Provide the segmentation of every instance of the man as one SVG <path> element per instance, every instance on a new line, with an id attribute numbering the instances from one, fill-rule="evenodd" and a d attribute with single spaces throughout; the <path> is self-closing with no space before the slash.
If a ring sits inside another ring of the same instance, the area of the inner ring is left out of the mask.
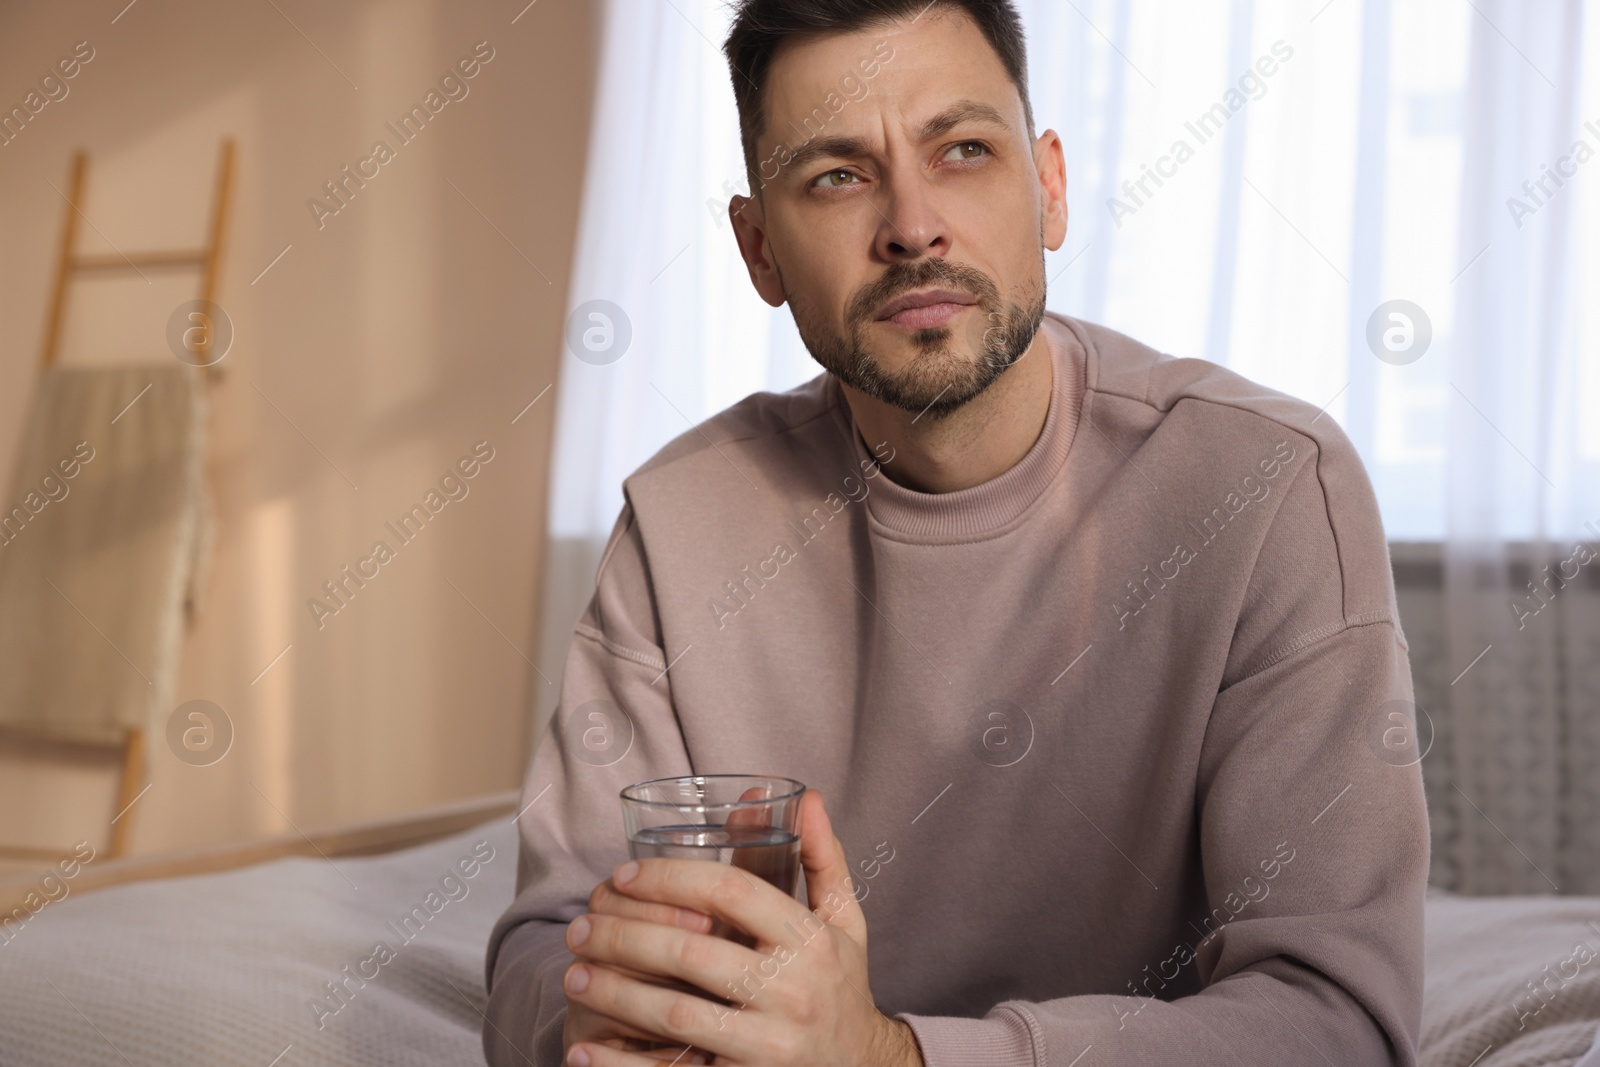
<path id="1" fill-rule="evenodd" d="M 1421 1013 L 1423 904 L 1429 844 L 1419 768 L 1403 755 L 1412 686 L 1376 504 L 1356 454 L 1330 417 L 1202 361 L 1169 358 L 1110 330 L 1044 312 L 1043 249 L 1061 246 L 1068 226 L 1061 140 L 1032 130 L 1020 23 L 1007 0 L 742 0 L 727 44 L 753 191 L 729 209 L 753 285 L 772 306 L 786 303 L 825 374 L 790 393 L 754 395 L 678 438 L 635 473 L 565 667 L 561 706 L 535 753 L 523 796 L 518 894 L 490 939 L 485 1045 L 489 1063 L 618 1067 L 680 1061 L 768 1067 L 894 1065 L 1413 1064 Z M 617 792 L 632 781 L 690 773 L 763 773 L 801 780 L 805 903 L 725 865 L 664 858 L 628 863 Z M 708 934 L 714 916 L 751 935 L 754 948 Z"/>

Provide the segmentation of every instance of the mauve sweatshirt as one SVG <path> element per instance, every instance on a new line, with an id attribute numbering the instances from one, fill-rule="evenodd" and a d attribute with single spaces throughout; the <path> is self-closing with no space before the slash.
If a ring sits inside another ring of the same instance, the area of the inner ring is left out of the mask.
<path id="1" fill-rule="evenodd" d="M 1051 313 L 1043 325 L 1055 379 L 1043 432 L 1018 464 L 990 481 L 955 492 L 921 493 L 892 482 L 893 449 L 861 438 L 835 378 L 825 374 L 786 394 L 757 393 L 677 438 L 624 482 L 624 504 L 567 657 L 558 710 L 535 747 L 522 798 L 517 895 L 490 936 L 484 1049 L 491 1066 L 561 1062 L 567 923 L 585 911 L 590 891 L 628 857 L 617 792 L 639 780 L 694 772 L 788 775 L 823 791 L 868 923 L 871 992 L 879 1008 L 913 1027 L 928 1067 L 1415 1064 L 1423 990 L 1423 909 L 1430 840 L 1419 765 L 1403 757 L 1413 690 L 1376 500 L 1356 452 L 1330 416 L 1205 361 L 1172 358 L 1108 329 Z"/>

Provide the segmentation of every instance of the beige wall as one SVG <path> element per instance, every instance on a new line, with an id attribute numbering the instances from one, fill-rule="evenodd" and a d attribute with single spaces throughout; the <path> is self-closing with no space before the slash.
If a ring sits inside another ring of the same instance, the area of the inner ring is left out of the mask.
<path id="1" fill-rule="evenodd" d="M 224 708 L 237 730 L 233 750 L 212 767 L 189 767 L 153 737 L 149 789 L 132 813 L 135 853 L 333 824 L 517 786 L 525 765 L 535 685 L 536 625 L 554 389 L 514 424 L 511 419 L 555 378 L 590 110 L 598 17 L 590 0 L 538 0 L 513 24 L 520 4 L 417 0 L 217 5 L 191 0 L 145 0 L 118 14 L 121 4 L 9 4 L 0 15 L 0 102 L 9 110 L 76 41 L 88 40 L 96 56 L 0 155 L 0 479 L 8 483 L 35 378 L 62 210 L 69 153 L 82 146 L 92 158 L 82 250 L 94 253 L 200 243 L 219 137 L 238 140 L 237 191 L 218 297 L 237 333 L 212 396 L 208 469 L 216 504 L 216 544 L 208 597 L 184 643 L 175 702 L 204 697 Z M 0 747 L 0 841 L 104 841 L 111 800 L 109 774 L 48 764 L 38 748 Z M 162 336 L 168 313 L 194 291 L 188 275 L 77 286 L 64 360 L 171 360 Z M 496 457 L 399 557 L 319 631 L 305 603 L 343 564 L 352 563 L 475 442 L 488 439 Z M 412 143 L 402 146 L 384 125 L 417 104 L 452 63 L 486 39 L 495 55 Z M 396 156 L 320 231 L 306 202 L 383 138 Z M 293 646 L 259 681 L 251 682 L 287 644 Z"/>

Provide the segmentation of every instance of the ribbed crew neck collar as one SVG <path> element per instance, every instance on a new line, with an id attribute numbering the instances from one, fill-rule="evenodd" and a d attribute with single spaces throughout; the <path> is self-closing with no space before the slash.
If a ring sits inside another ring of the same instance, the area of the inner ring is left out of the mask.
<path id="1" fill-rule="evenodd" d="M 1040 329 L 1053 365 L 1052 393 L 1044 425 L 1037 440 L 1015 465 L 987 482 L 952 492 L 928 493 L 901 486 L 883 475 L 873 480 L 867 504 L 873 518 L 890 529 L 915 537 L 967 539 L 995 531 L 1017 519 L 1051 484 L 1062 469 L 1075 436 L 1084 392 L 1086 353 L 1069 325 L 1049 312 Z M 858 462 L 873 462 L 836 378 L 829 376 L 828 383 L 841 429 L 847 436 Z"/>

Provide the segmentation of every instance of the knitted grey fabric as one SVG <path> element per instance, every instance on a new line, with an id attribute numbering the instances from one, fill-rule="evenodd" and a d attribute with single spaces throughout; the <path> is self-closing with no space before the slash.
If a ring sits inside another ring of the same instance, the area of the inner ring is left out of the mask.
<path id="1" fill-rule="evenodd" d="M 67 898 L 45 907 L 0 946 L 0 1066 L 17 1067 L 103 1064 L 178 1067 L 306 1067 L 310 1065 L 482 1065 L 483 957 L 490 928 L 511 899 L 516 859 L 515 832 L 508 819 L 497 819 L 468 832 L 399 853 L 358 859 L 288 859 L 221 874 L 130 885 Z M 342 999 L 330 993 L 328 982 L 342 983 Z M 385 944 L 393 958 L 373 950 Z"/>
<path id="2" fill-rule="evenodd" d="M 516 838 L 509 821 L 497 819 L 467 833 L 373 859 L 289 859 L 222 874 L 132 885 L 68 898 L 43 909 L 0 948 L 0 1066 L 9 1067 L 104 1065 L 242 1067 L 329 1065 L 482 1065 L 483 952 L 492 924 L 512 897 Z M 1424 1067 L 1465 1067 L 1488 1048 L 1476 1067 L 1572 1067 L 1592 1041 L 1600 1011 L 1600 958 L 1563 986 L 1550 985 L 1542 1009 L 1524 984 L 1556 972 L 1580 941 L 1600 949 L 1600 935 L 1585 924 L 1600 920 L 1600 901 L 1592 898 L 1464 898 L 1437 892 L 1427 901 L 1427 968 L 1421 1060 Z M 336 1013 L 325 984 L 358 970 L 380 940 L 396 951 L 372 979 L 346 985 L 348 999 Z M 430 889 L 439 912 L 395 931 L 413 905 L 427 906 Z M 456 865 L 484 854 L 482 841 L 494 852 L 470 879 Z M 454 870 L 456 880 L 441 891 L 440 880 Z"/>
<path id="3" fill-rule="evenodd" d="M 1600 898 L 1559 896 L 1478 898 L 1433 891 L 1426 902 L 1426 979 L 1420 1064 L 1429 1067 L 1572 1067 L 1594 1043 L 1600 1014 Z"/>

